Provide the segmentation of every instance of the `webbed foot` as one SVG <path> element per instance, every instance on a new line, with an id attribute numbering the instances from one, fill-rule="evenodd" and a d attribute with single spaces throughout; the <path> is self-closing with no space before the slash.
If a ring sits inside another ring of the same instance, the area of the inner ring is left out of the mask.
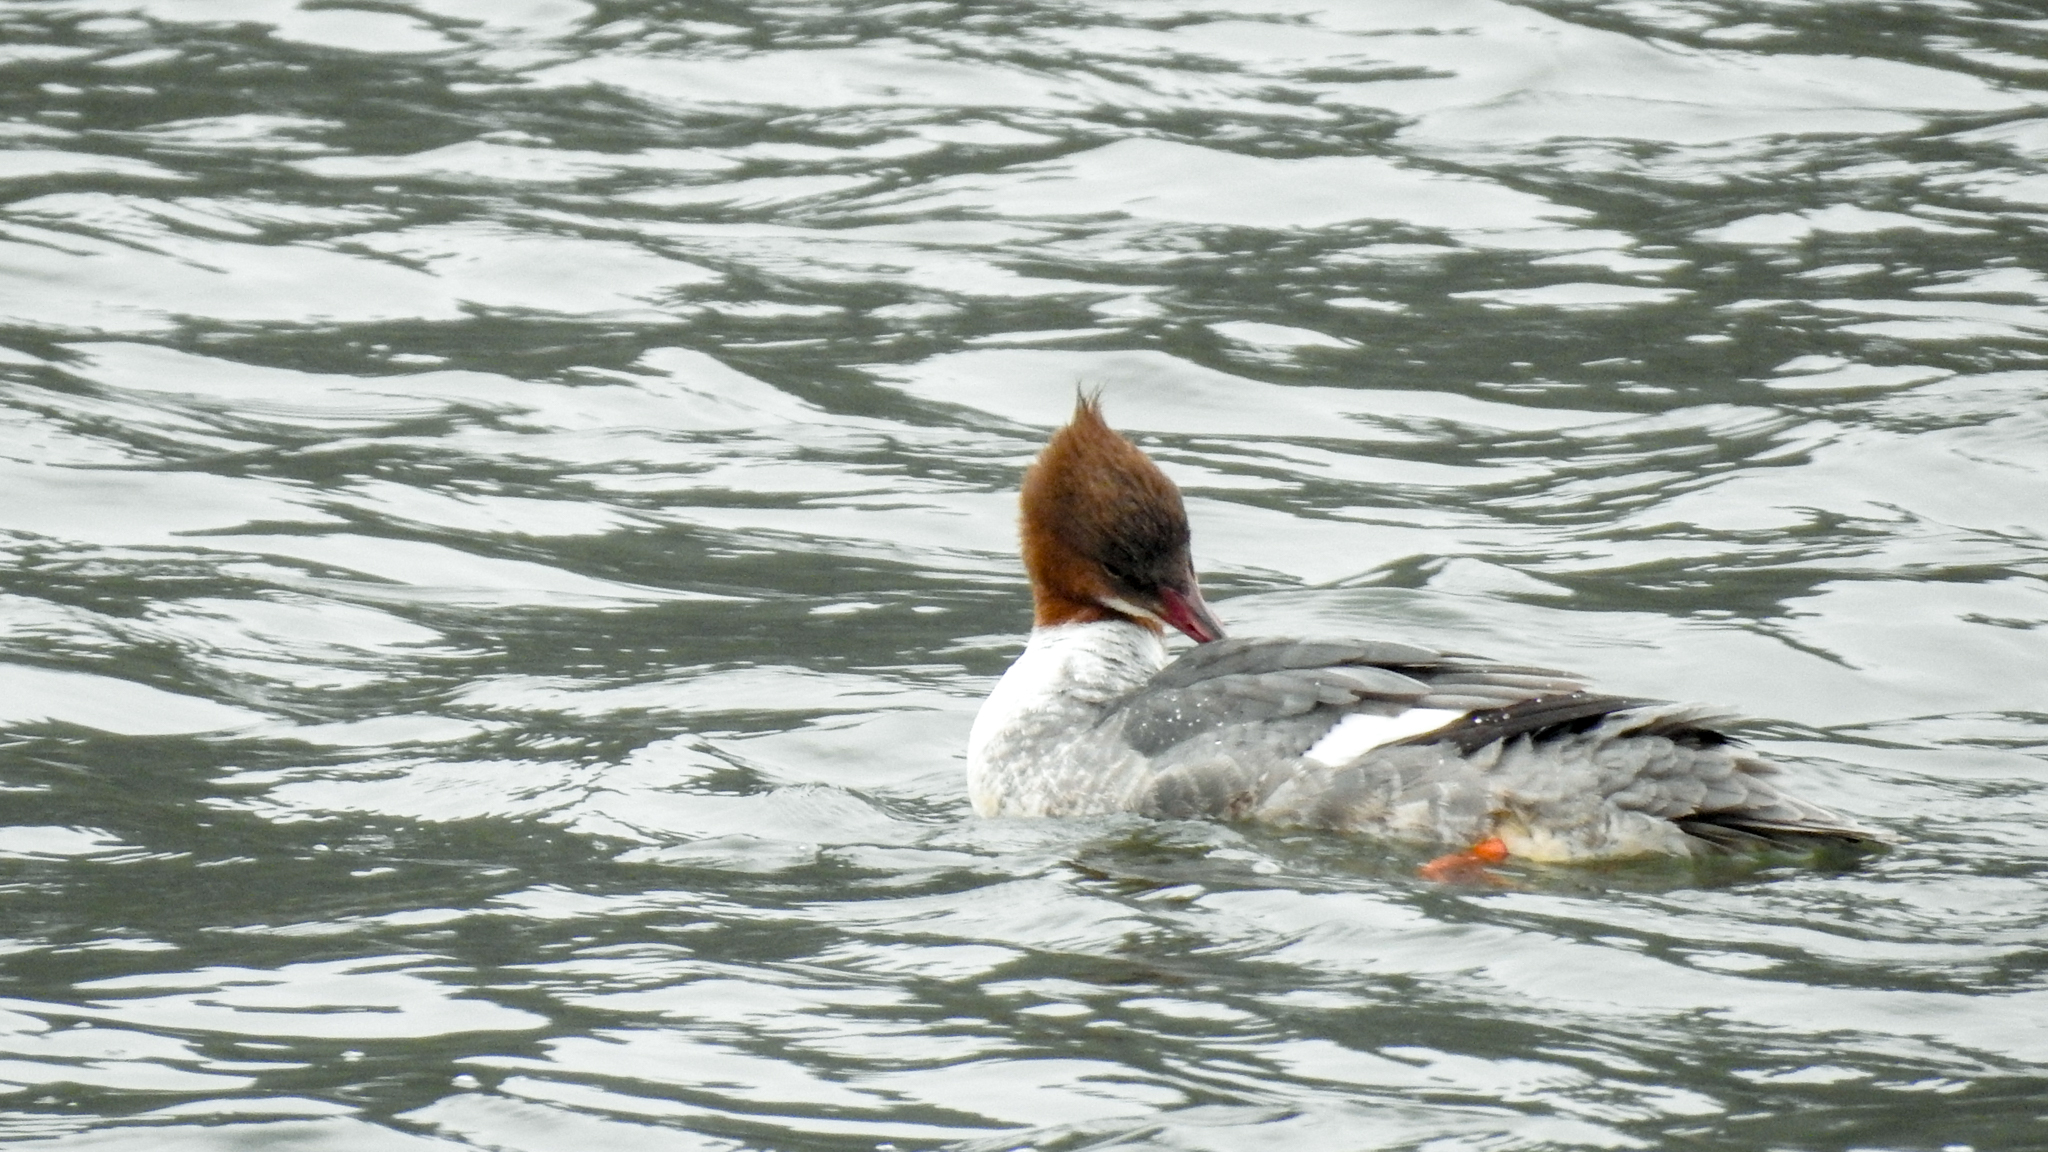
<path id="1" fill-rule="evenodd" d="M 1501 863 L 1508 859 L 1510 854 L 1506 843 L 1498 837 L 1491 837 L 1475 844 L 1467 850 L 1437 857 L 1420 866 L 1417 873 L 1425 879 L 1442 883 L 1500 883 L 1499 879 L 1488 871 L 1489 866 Z"/>

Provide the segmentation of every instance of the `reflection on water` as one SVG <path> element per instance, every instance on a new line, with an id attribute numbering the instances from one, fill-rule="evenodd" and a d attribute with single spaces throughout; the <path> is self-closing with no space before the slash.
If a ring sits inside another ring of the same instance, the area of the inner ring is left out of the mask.
<path id="1" fill-rule="evenodd" d="M 2008 5 L 1447 2 L 860 6 L 488 0 L 302 5 L 291 0 L 0 2 L 0 773 L 0 1133 L 27 1146 L 108 1149 L 1368 1148 L 2019 1147 L 2036 1141 L 2048 1032 L 2040 959 L 2048 550 L 2047 26 Z M 1729 703 L 1764 718 L 1750 734 L 1834 806 L 1903 842 L 1857 869 L 1525 868 L 1484 890 L 1424 885 L 1405 851 L 1332 837 L 1130 820 L 983 822 L 968 817 L 959 770 L 967 723 L 1028 621 L 1011 539 L 1015 480 L 1082 384 L 1188 489 L 1199 560 L 1233 630 L 1367 632 L 1579 669 L 1628 692 Z"/>

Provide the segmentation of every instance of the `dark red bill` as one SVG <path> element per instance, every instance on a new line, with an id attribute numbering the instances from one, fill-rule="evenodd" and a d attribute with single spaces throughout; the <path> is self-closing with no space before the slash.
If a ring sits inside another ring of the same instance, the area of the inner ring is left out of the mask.
<path id="1" fill-rule="evenodd" d="M 1203 600 L 1198 588 L 1191 585 L 1187 591 L 1165 588 L 1160 590 L 1161 616 L 1166 622 L 1199 644 L 1222 639 L 1226 632 Z"/>

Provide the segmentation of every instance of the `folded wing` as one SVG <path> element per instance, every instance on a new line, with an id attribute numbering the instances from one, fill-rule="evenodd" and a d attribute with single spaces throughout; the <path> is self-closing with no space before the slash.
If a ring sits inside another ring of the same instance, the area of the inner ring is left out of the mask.
<path id="1" fill-rule="evenodd" d="M 1733 718 L 1716 710 L 1592 692 L 1578 675 L 1392 642 L 1261 638 L 1202 644 L 1165 667 L 1104 720 L 1150 767 L 1132 807 L 1158 815 L 1246 817 L 1340 827 L 1380 828 L 1407 818 L 1427 822 L 1417 833 L 1442 840 L 1511 821 L 1533 827 L 1582 829 L 1587 847 L 1558 846 L 1559 857 L 1612 850 L 1592 846 L 1603 837 L 1645 834 L 1607 829 L 1648 822 L 1655 837 L 1682 833 L 1695 849 L 1822 841 L 1875 842 L 1876 836 L 1819 807 L 1787 796 L 1774 786 L 1775 766 L 1748 752 L 1720 728 Z"/>

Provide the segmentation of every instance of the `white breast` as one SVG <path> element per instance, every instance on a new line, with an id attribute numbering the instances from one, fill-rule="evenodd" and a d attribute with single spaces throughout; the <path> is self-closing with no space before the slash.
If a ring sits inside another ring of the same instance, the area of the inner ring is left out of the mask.
<path id="1" fill-rule="evenodd" d="M 1091 759 L 1074 746 L 1077 740 L 1103 739 L 1092 731 L 1105 706 L 1143 685 L 1166 661 L 1165 648 L 1156 632 L 1126 621 L 1115 620 L 1035 628 L 1023 652 L 1001 679 L 979 711 L 969 737 L 967 773 L 971 798 L 979 814 L 1028 814 L 1072 808 L 1072 792 L 1085 784 L 1069 778 L 1075 762 Z"/>

